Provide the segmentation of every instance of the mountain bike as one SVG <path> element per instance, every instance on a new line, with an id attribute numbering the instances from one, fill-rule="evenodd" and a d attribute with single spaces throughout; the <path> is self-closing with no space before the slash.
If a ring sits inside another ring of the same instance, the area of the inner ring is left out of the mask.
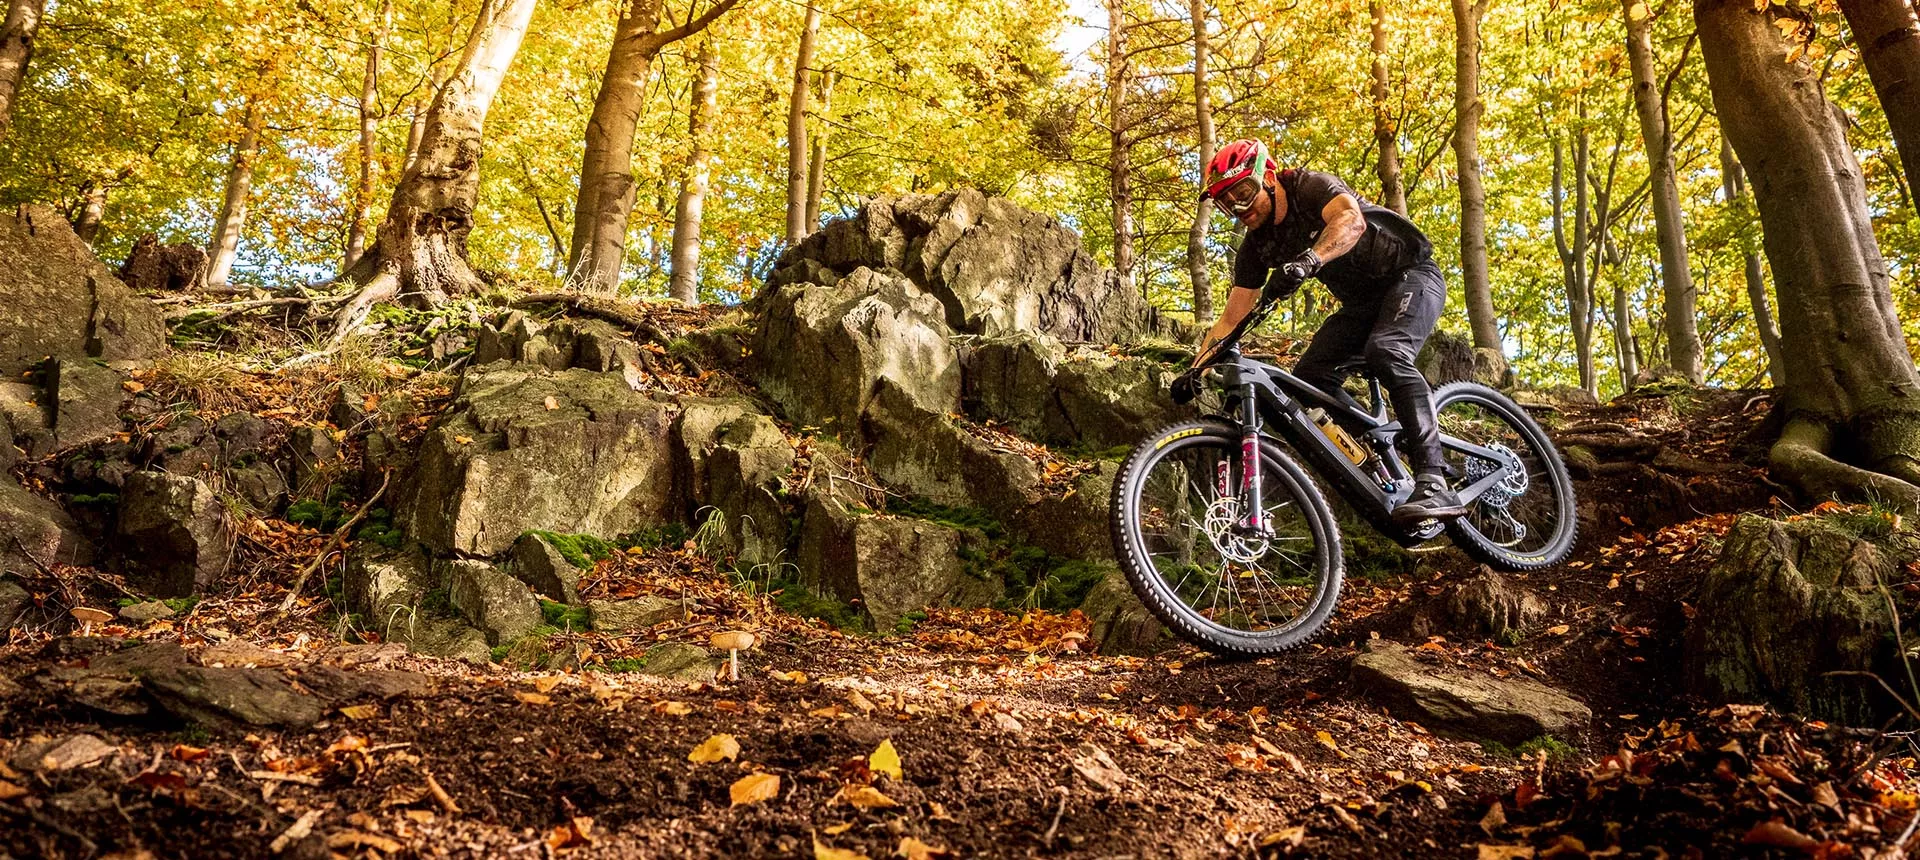
<path id="1" fill-rule="evenodd" d="M 1445 534 L 1468 555 L 1495 568 L 1521 572 L 1557 564 L 1571 551 L 1578 527 L 1569 473 L 1549 438 L 1525 410 L 1494 389 L 1467 382 L 1448 383 L 1434 392 L 1434 406 L 1449 483 L 1469 508 L 1460 519 L 1397 524 L 1389 513 L 1410 495 L 1415 481 L 1397 445 L 1400 423 L 1391 417 L 1378 380 L 1369 379 L 1371 403 L 1366 407 L 1344 391 L 1326 392 L 1268 363 L 1241 354 L 1239 338 L 1271 310 L 1261 307 L 1230 334 L 1202 377 L 1221 397 L 1221 413 L 1164 427 L 1144 440 L 1125 458 L 1114 483 L 1110 521 L 1116 556 L 1138 598 L 1173 632 L 1199 647 L 1229 655 L 1255 656 L 1276 653 L 1307 643 L 1328 624 L 1343 585 L 1344 559 L 1339 522 L 1314 477 L 1332 486 L 1369 525 L 1403 546 L 1416 546 Z"/>

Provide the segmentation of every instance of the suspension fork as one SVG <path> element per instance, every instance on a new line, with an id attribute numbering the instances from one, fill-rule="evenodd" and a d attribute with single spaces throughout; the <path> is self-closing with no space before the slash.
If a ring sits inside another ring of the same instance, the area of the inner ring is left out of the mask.
<path id="1" fill-rule="evenodd" d="M 1241 446 L 1241 484 L 1239 492 L 1246 514 L 1239 526 L 1242 530 L 1255 534 L 1264 534 L 1268 529 L 1263 505 L 1262 460 L 1260 453 L 1260 439 L 1261 423 L 1255 387 L 1247 383 L 1240 390 Z M 1221 466 L 1220 483 L 1225 484 L 1224 462 Z"/>

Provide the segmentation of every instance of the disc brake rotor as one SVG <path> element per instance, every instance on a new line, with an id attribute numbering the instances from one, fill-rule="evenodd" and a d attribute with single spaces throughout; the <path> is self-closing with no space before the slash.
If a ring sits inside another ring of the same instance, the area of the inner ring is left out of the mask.
<path id="1" fill-rule="evenodd" d="M 1239 500 L 1229 497 L 1216 498 L 1209 507 L 1203 525 L 1208 538 L 1220 556 L 1231 562 L 1242 564 L 1252 564 L 1267 554 L 1270 542 L 1267 537 L 1235 533 L 1235 526 L 1241 520 Z"/>
<path id="2" fill-rule="evenodd" d="M 1499 460 L 1476 456 L 1469 457 L 1465 465 L 1466 483 L 1470 485 L 1497 472 L 1501 474 L 1500 479 L 1480 496 L 1479 501 L 1503 512 L 1513 500 L 1525 494 L 1529 486 L 1528 476 L 1517 453 L 1503 444 L 1495 442 L 1485 446 L 1499 456 Z"/>

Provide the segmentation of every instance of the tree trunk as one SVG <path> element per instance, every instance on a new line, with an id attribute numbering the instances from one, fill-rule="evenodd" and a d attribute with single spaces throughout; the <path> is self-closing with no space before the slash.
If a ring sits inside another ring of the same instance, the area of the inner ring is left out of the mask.
<path id="1" fill-rule="evenodd" d="M 1651 196 L 1661 261 L 1664 327 L 1668 342 L 1668 357 L 1672 370 L 1697 385 L 1703 381 L 1702 345 L 1697 334 L 1695 288 L 1691 278 L 1683 214 L 1673 165 L 1672 142 L 1664 97 L 1657 83 L 1651 39 L 1651 14 L 1645 0 L 1621 0 L 1632 76 L 1634 100 L 1651 172 Z"/>
<path id="2" fill-rule="evenodd" d="M 72 220 L 74 229 L 78 237 L 90 246 L 94 245 L 96 239 L 100 234 L 108 193 L 108 184 L 98 181 L 90 181 L 83 190 L 78 211 Z"/>
<path id="3" fill-rule="evenodd" d="M 1920 24 L 1908 0 L 1842 0 L 1839 5 L 1847 20 L 1890 127 L 1906 176 L 1916 176 L 1916 166 L 1920 166 Z"/>
<path id="4" fill-rule="evenodd" d="M 1402 174 L 1396 124 L 1389 108 L 1389 83 L 1388 52 L 1389 44 L 1384 0 L 1370 0 L 1370 13 L 1372 24 L 1372 102 L 1375 140 L 1378 151 L 1377 172 L 1381 185 L 1381 204 L 1402 215 L 1409 214 Z"/>
<path id="5" fill-rule="evenodd" d="M 359 169 L 350 206 L 348 233 L 342 271 L 351 270 L 365 252 L 366 224 L 372 203 L 377 157 L 377 135 L 379 119 L 379 85 L 383 48 L 391 27 L 392 13 L 392 0 L 382 0 L 379 21 L 370 38 L 358 109 L 359 129 Z"/>
<path id="6" fill-rule="evenodd" d="M 257 154 L 258 138 L 264 124 L 264 114 L 257 97 L 249 97 L 246 104 L 242 136 L 236 145 L 230 169 L 222 208 L 209 247 L 209 264 L 204 278 L 208 286 L 222 287 L 228 284 L 246 219 L 254 161 Z"/>
<path id="7" fill-rule="evenodd" d="M 808 168 L 808 185 L 806 198 L 805 219 L 809 233 L 818 230 L 821 225 L 820 215 L 825 183 L 824 166 L 826 161 L 832 111 L 833 90 L 839 73 L 832 71 L 822 72 L 822 87 L 819 113 L 820 121 L 817 133 L 813 134 L 811 144 L 811 155 Z"/>
<path id="8" fill-rule="evenodd" d="M 1774 319 L 1766 285 L 1760 250 L 1749 231 L 1743 231 L 1741 237 L 1745 265 L 1744 269 L 1747 292 L 1760 341 L 1767 356 L 1767 370 L 1769 378 L 1775 385 L 1779 385 L 1783 374 L 1783 357 L 1781 353 L 1779 329 Z M 1747 194 L 1744 172 L 1735 155 L 1731 145 L 1723 137 L 1720 155 L 1723 184 L 1728 204 L 1735 206 L 1744 206 Z"/>
<path id="9" fill-rule="evenodd" d="M 1131 72 L 1127 52 L 1127 29 L 1123 0 L 1106 0 L 1109 22 L 1107 72 L 1107 92 L 1110 139 L 1109 165 L 1114 266 L 1124 290 L 1131 290 L 1134 285 L 1133 269 L 1134 255 L 1131 215 L 1131 182 L 1126 119 L 1126 84 Z"/>
<path id="10" fill-rule="evenodd" d="M 818 3 L 809 1 L 796 54 L 795 68 L 788 113 L 788 191 L 786 221 L 786 242 L 791 246 L 805 238 L 811 230 L 806 218 L 805 204 L 807 192 L 808 156 L 806 114 L 809 97 L 809 79 L 820 18 Z"/>
<path id="11" fill-rule="evenodd" d="M 481 284 L 468 262 L 466 244 L 478 195 L 484 118 L 524 37 L 537 0 L 487 0 L 481 7 L 458 65 L 438 92 L 426 115 L 417 157 L 397 184 L 372 248 L 343 278 L 365 285 L 340 311 L 332 342 L 337 344 L 359 325 L 373 305 L 406 292 L 417 293 L 425 303 L 438 304 L 453 293 L 477 292 Z"/>
<path id="12" fill-rule="evenodd" d="M 645 87 L 652 61 L 663 47 L 700 31 L 735 4 L 736 0 L 722 0 L 702 15 L 681 26 L 656 32 L 664 0 L 634 0 L 627 4 L 618 23 L 601 84 L 587 128 L 572 235 L 569 268 L 569 286 L 591 293 L 611 294 L 617 291 L 625 259 L 628 225 L 636 193 L 632 172 L 634 138 L 645 100 Z"/>
<path id="13" fill-rule="evenodd" d="M 9 129 L 14 103 L 30 60 L 36 31 L 44 13 L 46 0 L 9 0 L 4 23 L 0 25 L 0 140 L 5 137 Z"/>
<path id="14" fill-rule="evenodd" d="M 1749 0 L 1698 0 L 1695 13 L 1715 107 L 1726 136 L 1750 174 L 1779 302 L 1782 350 L 1794 360 L 1785 363 L 1778 391 L 1788 423 L 1770 455 L 1774 474 L 1814 498 L 1872 496 L 1914 511 L 1920 504 L 1920 383 L 1891 298 L 1888 273 L 1875 237 L 1860 168 L 1847 141 L 1841 111 L 1825 97 L 1818 69 L 1801 58 L 1789 63 L 1790 44 L 1773 24 L 1777 13 L 1791 13 L 1780 5 L 1758 13 Z"/>
<path id="15" fill-rule="evenodd" d="M 1479 152 L 1479 121 L 1485 107 L 1479 96 L 1479 25 L 1491 0 L 1452 0 L 1456 29 L 1456 131 L 1453 141 L 1458 167 L 1461 202 L 1460 222 L 1462 279 L 1474 347 L 1503 351 L 1491 290 L 1486 241 L 1486 209 L 1482 162 Z"/>
<path id="16" fill-rule="evenodd" d="M 1631 391 L 1640 372 L 1640 346 L 1633 326 L 1632 308 L 1627 292 L 1626 282 L 1620 275 L 1618 261 L 1612 253 L 1605 253 L 1603 248 L 1602 258 L 1614 266 L 1615 272 L 1613 292 L 1613 320 L 1616 357 L 1623 391 Z M 1604 234 L 1599 240 L 1604 244 L 1609 241 Z"/>
<path id="17" fill-rule="evenodd" d="M 1216 141 L 1210 92 L 1209 75 L 1210 50 L 1205 0 L 1189 0 L 1194 42 L 1194 83 L 1199 161 L 1203 171 L 1215 155 Z M 1206 243 L 1212 210 L 1211 200 L 1201 199 L 1197 204 L 1188 239 L 1188 266 L 1193 289 L 1192 307 L 1196 324 L 1205 327 L 1213 321 L 1213 294 Z"/>
<path id="18" fill-rule="evenodd" d="M 704 202 L 710 183 L 711 149 L 714 119 L 717 112 L 717 56 L 712 36 L 703 41 L 698 57 L 699 71 L 689 123 L 691 148 L 682 189 L 677 201 L 673 236 L 670 284 L 670 297 L 687 304 L 698 304 L 698 275 Z"/>
<path id="19" fill-rule="evenodd" d="M 1575 131 L 1573 147 L 1573 172 L 1576 185 L 1572 236 L 1570 241 L 1566 231 L 1564 164 L 1563 146 L 1556 134 L 1553 143 L 1554 160 L 1551 189 L 1553 233 L 1563 271 L 1563 284 L 1568 300 L 1569 325 L 1574 338 L 1580 386 L 1597 397 L 1597 384 L 1592 348 L 1593 307 L 1585 253 L 1588 237 L 1589 200 L 1586 183 L 1588 172 L 1588 135 L 1583 125 Z"/>
<path id="20" fill-rule="evenodd" d="M 403 172 L 412 169 L 418 158 L 420 144 L 424 136 L 427 112 L 426 105 L 416 102 L 409 125 L 408 136 L 403 163 Z M 430 87 L 436 99 L 440 88 L 439 82 L 431 82 Z"/>

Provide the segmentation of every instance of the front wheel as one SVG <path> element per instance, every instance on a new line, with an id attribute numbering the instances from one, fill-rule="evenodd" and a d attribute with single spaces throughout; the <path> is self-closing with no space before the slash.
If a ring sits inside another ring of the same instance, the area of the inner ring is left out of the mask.
<path id="1" fill-rule="evenodd" d="M 1312 480 L 1275 443 L 1262 439 L 1262 508 L 1269 528 L 1255 535 L 1235 526 L 1243 522 L 1241 441 L 1237 430 L 1224 422 L 1199 421 L 1174 424 L 1151 435 L 1126 457 L 1114 484 L 1110 523 L 1117 559 L 1139 599 L 1167 626 L 1186 641 L 1218 653 L 1249 656 L 1276 653 L 1310 641 L 1325 626 L 1337 602 L 1344 574 L 1340 538 L 1334 515 Z"/>
<path id="2" fill-rule="evenodd" d="M 1495 390 L 1475 383 L 1457 382 L 1441 387 L 1434 395 L 1436 422 L 1443 439 L 1442 448 L 1456 492 L 1499 474 L 1481 495 L 1469 502 L 1467 513 L 1446 525 L 1453 542 L 1475 559 L 1502 570 L 1521 571 L 1543 568 L 1561 562 L 1573 548 L 1577 530 L 1576 504 L 1571 479 L 1557 450 L 1541 428 L 1521 407 Z"/>

